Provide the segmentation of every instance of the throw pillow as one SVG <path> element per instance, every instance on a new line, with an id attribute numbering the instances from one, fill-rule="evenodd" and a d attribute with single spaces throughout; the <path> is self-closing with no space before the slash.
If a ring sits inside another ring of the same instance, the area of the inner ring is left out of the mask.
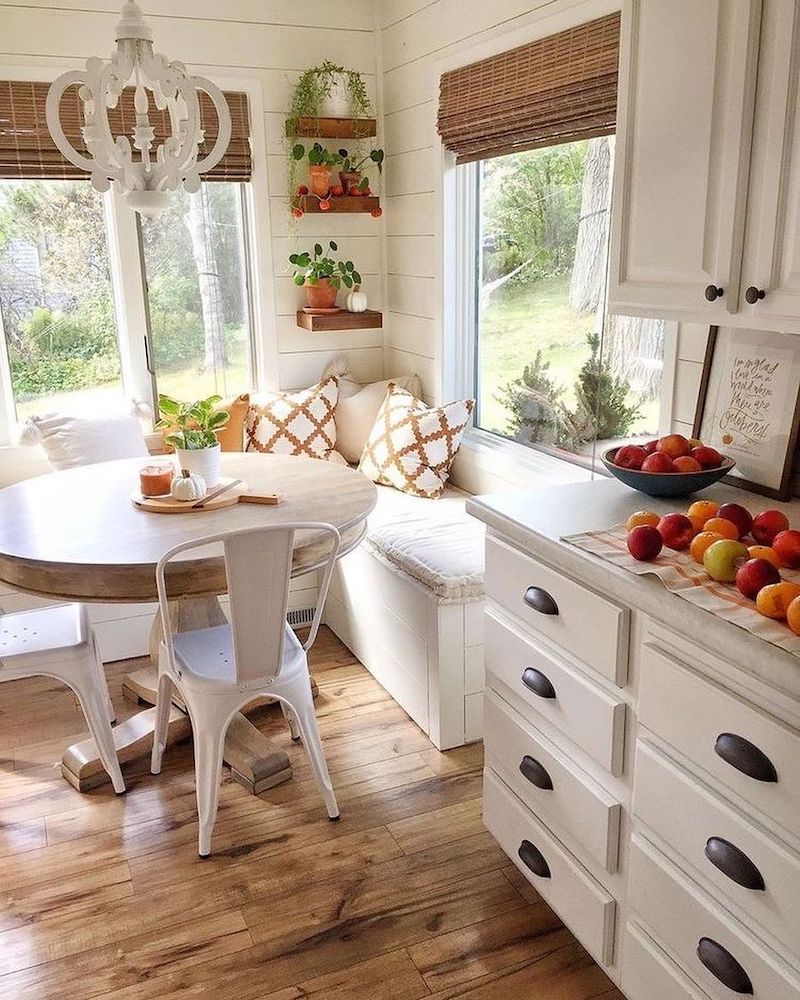
<path id="1" fill-rule="evenodd" d="M 229 421 L 217 434 L 217 439 L 221 447 L 221 452 L 242 452 L 245 448 L 245 426 L 250 403 L 250 393 L 244 393 L 221 402 L 213 409 L 218 410 L 227 410 L 230 415 Z M 162 435 L 165 437 L 175 431 L 174 427 L 163 428 Z M 165 446 L 165 451 L 174 451 L 169 446 Z"/>
<path id="2" fill-rule="evenodd" d="M 52 467 L 57 470 L 125 458 L 146 457 L 149 453 L 139 419 L 133 414 L 121 414 L 117 413 L 96 417 L 86 417 L 64 414 L 50 414 L 40 417 L 31 417 L 24 426 L 20 440 L 27 444 L 41 443 Z"/>
<path id="3" fill-rule="evenodd" d="M 430 407 L 407 391 L 391 383 L 361 458 L 359 470 L 373 481 L 421 497 L 438 498 L 444 490 L 452 463 L 474 406 L 473 399 L 452 402 L 439 407 Z"/>
<path id="4" fill-rule="evenodd" d="M 246 451 L 294 455 L 323 459 L 328 459 L 336 444 L 336 429 L 333 415 L 338 397 L 338 378 L 331 375 L 313 387 L 295 392 L 267 392 L 252 394 L 246 422 Z"/>

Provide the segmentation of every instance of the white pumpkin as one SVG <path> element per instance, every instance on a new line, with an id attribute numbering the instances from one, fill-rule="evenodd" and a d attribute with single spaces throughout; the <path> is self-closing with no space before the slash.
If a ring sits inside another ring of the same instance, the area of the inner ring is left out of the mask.
<path id="1" fill-rule="evenodd" d="M 365 293 L 361 290 L 361 286 L 356 284 L 346 297 L 346 309 L 351 312 L 356 313 L 364 312 L 367 308 L 367 298 Z"/>
<path id="2" fill-rule="evenodd" d="M 173 478 L 170 491 L 173 499 L 187 502 L 200 500 L 207 494 L 206 480 L 201 476 L 182 469 L 179 475 Z"/>

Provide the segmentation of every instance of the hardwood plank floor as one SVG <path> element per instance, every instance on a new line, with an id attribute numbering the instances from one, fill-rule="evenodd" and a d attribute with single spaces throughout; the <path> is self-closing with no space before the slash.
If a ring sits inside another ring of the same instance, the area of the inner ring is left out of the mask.
<path id="1" fill-rule="evenodd" d="M 323 631 L 310 657 L 320 690 L 316 711 L 343 817 L 335 825 L 327 820 L 302 747 L 293 744 L 277 707 L 262 708 L 253 718 L 291 757 L 295 778 L 255 799 L 224 773 L 211 859 L 198 859 L 191 743 L 167 750 L 161 775 L 150 776 L 146 760 L 125 767 L 128 794 L 114 797 L 109 784 L 82 796 L 61 779 L 57 766 L 64 747 L 83 735 L 83 721 L 70 692 L 50 680 L 36 679 L 0 685 L 0 997 L 4 1000 L 167 1000 L 181 998 L 237 1000 L 468 998 L 472 1000 L 624 1000 L 620 994 L 500 850 L 481 823 L 481 747 L 472 746 L 441 754 L 328 630 Z M 121 719 L 138 710 L 121 695 L 122 675 L 140 664 L 130 660 L 107 669 L 113 700 Z"/>

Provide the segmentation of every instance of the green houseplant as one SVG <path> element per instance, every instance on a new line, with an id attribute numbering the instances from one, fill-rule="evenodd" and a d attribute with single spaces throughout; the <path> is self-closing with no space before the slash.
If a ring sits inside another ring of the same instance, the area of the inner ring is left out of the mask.
<path id="1" fill-rule="evenodd" d="M 217 408 L 222 399 L 220 395 L 213 395 L 205 399 L 188 402 L 182 402 L 161 393 L 157 401 L 161 418 L 155 426 L 169 431 L 164 438 L 165 443 L 175 449 L 178 468 L 203 477 L 208 488 L 212 488 L 218 481 L 221 463 L 221 448 L 216 435 L 230 420 L 230 411 Z"/>
<path id="2" fill-rule="evenodd" d="M 381 173 L 385 156 L 383 149 L 376 148 L 363 155 L 358 150 L 351 155 L 347 149 L 340 149 L 338 153 L 342 166 L 339 172 L 340 181 L 345 195 L 356 193 L 365 194 L 369 189 L 369 178 L 363 172 L 366 164 L 371 163 L 377 166 L 379 174 Z"/>
<path id="3" fill-rule="evenodd" d="M 291 153 L 293 162 L 296 163 L 308 156 L 311 193 L 320 198 L 325 198 L 330 190 L 330 179 L 333 167 L 343 162 L 340 153 L 330 151 L 317 142 L 307 150 L 302 143 L 296 143 L 293 147 Z"/>
<path id="4" fill-rule="evenodd" d="M 310 309 L 335 308 L 337 294 L 342 285 L 349 289 L 362 282 L 362 278 L 352 261 L 335 260 L 328 252 L 338 253 L 338 243 L 330 241 L 326 250 L 318 242 L 314 246 L 312 252 L 306 251 L 290 254 L 289 261 L 295 269 L 294 278 L 295 284 L 305 288 L 308 305 Z"/>

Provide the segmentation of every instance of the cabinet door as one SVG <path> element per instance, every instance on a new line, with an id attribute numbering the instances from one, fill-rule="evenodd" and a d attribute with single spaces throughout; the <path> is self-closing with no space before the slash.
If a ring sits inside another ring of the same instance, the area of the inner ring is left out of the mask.
<path id="1" fill-rule="evenodd" d="M 737 307 L 761 9 L 761 0 L 628 0 L 624 7 L 616 163 L 612 217 L 611 269 L 609 303 L 611 312 L 721 322 Z"/>
<path id="2" fill-rule="evenodd" d="M 748 324 L 756 328 L 800 332 L 800 149 L 800 107 L 798 103 L 798 75 L 800 71 L 800 10 L 794 0 L 764 0 L 754 123 L 743 269 L 741 277 L 740 309 Z M 749 305 L 744 293 L 751 286 L 765 296 Z"/>

